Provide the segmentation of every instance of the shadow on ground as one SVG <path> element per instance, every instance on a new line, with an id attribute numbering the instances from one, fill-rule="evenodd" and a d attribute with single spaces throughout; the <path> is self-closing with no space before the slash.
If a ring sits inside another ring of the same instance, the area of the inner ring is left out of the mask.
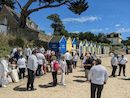
<path id="1" fill-rule="evenodd" d="M 72 77 L 79 78 L 85 78 L 85 76 L 74 76 Z"/>
<path id="2" fill-rule="evenodd" d="M 52 84 L 52 82 L 44 85 L 39 85 L 40 88 L 49 88 L 54 87 Z"/>
<path id="3" fill-rule="evenodd" d="M 26 87 L 20 87 L 23 85 L 18 85 L 20 86 L 16 86 L 16 87 L 12 89 L 15 91 L 27 91 Z"/>
<path id="4" fill-rule="evenodd" d="M 81 83 L 87 82 L 85 80 L 81 80 L 77 79 L 72 81 L 76 82 Z"/>
<path id="5" fill-rule="evenodd" d="M 130 78 L 125 77 L 123 78 L 119 78 L 117 79 L 124 80 L 130 80 Z"/>

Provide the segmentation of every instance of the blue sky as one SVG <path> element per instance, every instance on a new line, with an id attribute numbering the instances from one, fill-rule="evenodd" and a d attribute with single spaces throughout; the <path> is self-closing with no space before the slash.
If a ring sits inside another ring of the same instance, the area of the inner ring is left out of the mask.
<path id="1" fill-rule="evenodd" d="M 45 17 L 49 16 L 51 14 L 59 14 L 66 28 L 69 32 L 81 32 L 90 31 L 96 34 L 102 32 L 106 34 L 113 32 L 118 32 L 122 34 L 122 38 L 125 39 L 129 36 L 130 37 L 130 0 L 87 0 L 90 6 L 87 11 L 86 11 L 80 15 L 76 15 L 69 10 L 68 10 L 66 6 L 58 7 L 60 8 L 55 8 L 51 9 L 51 8 L 42 10 L 31 14 L 30 16 L 32 20 L 36 22 L 43 31 L 44 29 L 47 34 L 51 34 L 53 33 L 53 29 L 50 26 L 52 22 Z M 20 5 L 24 5 L 26 0 L 19 0 L 19 2 L 22 4 Z M 16 11 L 19 12 L 19 8 L 17 7 Z M 35 5 L 31 6 L 32 7 L 36 7 L 36 3 Z"/>

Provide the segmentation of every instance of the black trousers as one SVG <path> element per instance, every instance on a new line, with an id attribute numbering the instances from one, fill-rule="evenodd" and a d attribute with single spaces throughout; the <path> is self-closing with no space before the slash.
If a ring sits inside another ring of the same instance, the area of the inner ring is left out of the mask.
<path id="1" fill-rule="evenodd" d="M 72 73 L 72 64 L 70 60 L 66 60 L 67 66 L 67 74 Z"/>
<path id="2" fill-rule="evenodd" d="M 42 75 L 42 70 L 41 69 L 42 65 L 38 65 L 38 67 L 36 71 L 36 76 L 38 76 Z"/>
<path id="3" fill-rule="evenodd" d="M 31 88 L 32 90 L 34 87 L 34 83 L 35 75 L 33 70 L 27 69 L 28 71 L 28 78 L 27 85 L 27 89 Z"/>
<path id="4" fill-rule="evenodd" d="M 19 68 L 19 78 L 21 79 L 25 77 L 25 68 Z"/>
<path id="5" fill-rule="evenodd" d="M 57 84 L 57 71 L 53 72 L 52 71 L 53 82 L 53 86 L 56 86 Z"/>
<path id="6" fill-rule="evenodd" d="M 99 85 L 91 83 L 91 98 L 101 98 L 101 94 L 103 89 L 103 85 Z M 98 97 L 95 97 L 96 96 Z"/>
<path id="7" fill-rule="evenodd" d="M 116 73 L 117 66 L 113 66 L 112 64 L 112 76 L 115 77 L 115 73 Z"/>
<path id="8" fill-rule="evenodd" d="M 121 74 L 122 68 L 123 70 L 123 74 L 125 77 L 125 71 L 126 65 L 120 64 L 119 65 L 119 76 Z"/>
<path id="9" fill-rule="evenodd" d="M 73 61 L 73 68 L 76 68 L 77 66 L 77 61 Z"/>

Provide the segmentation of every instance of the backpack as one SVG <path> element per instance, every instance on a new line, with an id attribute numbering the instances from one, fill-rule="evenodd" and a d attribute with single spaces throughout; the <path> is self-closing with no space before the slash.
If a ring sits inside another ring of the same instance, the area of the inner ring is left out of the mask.
<path id="1" fill-rule="evenodd" d="M 58 71 L 60 66 L 59 65 L 59 64 L 56 60 L 53 65 L 55 71 Z"/>

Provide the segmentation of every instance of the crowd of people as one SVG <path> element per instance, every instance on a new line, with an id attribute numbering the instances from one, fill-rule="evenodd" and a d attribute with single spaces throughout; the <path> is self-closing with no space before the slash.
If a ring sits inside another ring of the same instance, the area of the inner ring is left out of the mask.
<path id="1" fill-rule="evenodd" d="M 71 74 L 69 73 L 73 73 L 73 70 L 76 69 L 79 58 L 78 52 L 73 53 L 73 54 L 68 51 L 63 55 L 55 52 L 51 50 L 45 50 L 42 46 L 34 48 L 30 48 L 28 45 L 25 49 L 22 49 L 18 47 L 13 49 L 11 52 L 11 54 L 5 57 L 0 59 L 0 84 L 2 87 L 6 87 L 10 82 L 18 82 L 26 76 L 27 76 L 27 87 L 26 87 L 28 91 L 35 90 L 34 85 L 35 77 L 37 76 L 41 76 L 45 74 L 47 74 L 47 72 L 51 72 L 52 74 L 52 86 L 57 86 L 58 82 L 57 75 L 60 70 L 61 75 L 61 79 L 60 84 L 64 86 L 66 85 L 65 80 L 65 76 Z M 86 82 L 87 81 L 89 81 L 91 84 L 91 98 L 95 98 L 96 94 L 97 96 L 97 98 L 101 98 L 101 94 L 103 89 L 104 84 L 106 84 L 108 77 L 108 73 L 104 66 L 100 63 L 102 62 L 101 59 L 98 58 L 95 53 L 93 54 L 89 53 L 91 52 L 86 52 L 84 56 L 83 53 L 80 57 L 81 65 L 81 67 L 83 67 L 85 71 Z M 112 71 L 112 75 L 111 73 L 110 77 L 114 77 L 117 75 L 115 75 L 118 65 L 119 67 L 119 72 L 118 76 L 122 75 L 121 74 L 122 68 L 123 70 L 123 75 L 126 76 L 125 72 L 126 64 L 128 61 L 126 57 L 124 57 L 124 55 L 119 56 L 116 54 L 114 54 L 111 59 Z"/>

